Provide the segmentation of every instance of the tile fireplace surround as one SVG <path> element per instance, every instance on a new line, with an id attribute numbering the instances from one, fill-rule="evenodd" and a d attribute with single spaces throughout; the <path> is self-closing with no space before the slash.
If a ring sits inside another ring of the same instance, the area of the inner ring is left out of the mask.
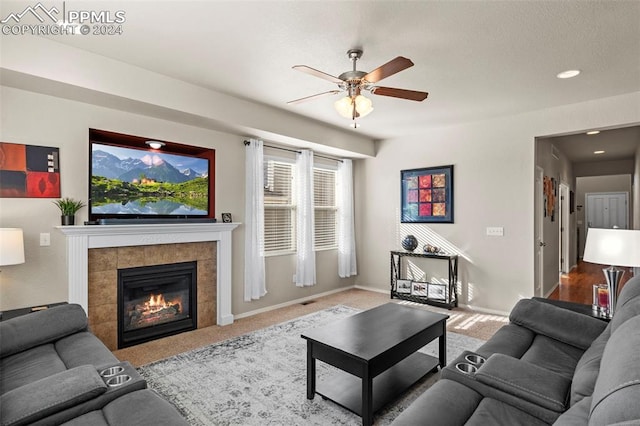
<path id="1" fill-rule="evenodd" d="M 234 320 L 231 309 L 232 263 L 232 231 L 240 224 L 236 223 L 223 223 L 197 224 L 181 223 L 177 224 L 104 225 L 80 226 L 58 226 L 57 229 L 66 236 L 66 251 L 68 275 L 68 302 L 80 304 L 84 308 L 90 318 L 95 316 L 89 311 L 93 308 L 89 303 L 89 250 L 94 249 L 117 248 L 142 246 L 179 245 L 173 247 L 181 247 L 183 243 L 216 242 L 215 248 L 217 253 L 212 253 L 210 257 L 216 259 L 215 274 L 204 274 L 217 282 L 211 284 L 216 287 L 216 324 L 221 325 L 232 324 Z M 193 245 L 185 244 L 186 251 L 193 251 Z M 180 260 L 167 259 L 167 263 L 173 263 Z M 206 286 L 206 281 L 198 284 L 200 286 Z M 200 282 L 201 273 L 198 277 Z M 149 248 L 144 252 L 149 252 Z"/>

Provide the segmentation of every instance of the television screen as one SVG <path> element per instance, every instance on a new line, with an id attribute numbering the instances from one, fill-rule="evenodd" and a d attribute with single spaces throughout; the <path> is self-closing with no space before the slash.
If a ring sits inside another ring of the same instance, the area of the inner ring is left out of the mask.
<path id="1" fill-rule="evenodd" d="M 189 218 L 207 217 L 209 213 L 209 159 L 171 153 L 165 153 L 149 149 L 138 149 L 91 142 L 90 194 L 90 218 L 111 217 L 181 217 Z"/>

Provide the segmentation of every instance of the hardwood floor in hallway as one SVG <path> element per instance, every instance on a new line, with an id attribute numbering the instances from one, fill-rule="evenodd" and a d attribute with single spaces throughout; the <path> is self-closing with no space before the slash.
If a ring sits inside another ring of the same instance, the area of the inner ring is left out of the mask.
<path id="1" fill-rule="evenodd" d="M 566 274 L 561 274 L 560 279 L 560 284 L 548 298 L 550 299 L 567 301 L 585 304 L 592 304 L 592 286 L 596 284 L 604 284 L 606 281 L 602 269 L 608 267 L 608 265 L 601 265 L 580 261 L 576 267 Z M 620 291 L 624 285 L 632 276 L 631 272 L 629 268 L 621 268 L 626 271 L 621 280 Z"/>

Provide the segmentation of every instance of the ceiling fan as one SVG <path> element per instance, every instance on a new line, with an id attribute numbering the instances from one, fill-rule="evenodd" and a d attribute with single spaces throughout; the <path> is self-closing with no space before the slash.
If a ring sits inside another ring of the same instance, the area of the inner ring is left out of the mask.
<path id="1" fill-rule="evenodd" d="M 334 105 L 337 111 L 346 118 L 353 120 L 352 127 L 357 127 L 356 118 L 363 117 L 370 113 L 373 109 L 371 100 L 362 95 L 362 91 L 368 91 L 373 94 L 417 101 L 423 101 L 429 94 L 425 92 L 379 86 L 374 85 L 379 81 L 415 65 L 410 59 L 399 56 L 368 73 L 356 70 L 356 61 L 362 57 L 363 51 L 359 49 L 351 49 L 346 53 L 353 64 L 353 69 L 343 73 L 336 77 L 305 65 L 296 65 L 291 68 L 329 81 L 338 85 L 338 89 L 325 92 L 286 102 L 292 105 L 316 99 L 325 96 L 346 92 L 347 96 L 337 101 Z"/>

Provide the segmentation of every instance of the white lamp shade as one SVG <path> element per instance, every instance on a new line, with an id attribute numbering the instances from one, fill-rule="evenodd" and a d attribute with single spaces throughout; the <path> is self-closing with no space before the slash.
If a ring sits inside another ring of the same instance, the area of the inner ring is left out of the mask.
<path id="1" fill-rule="evenodd" d="M 608 265 L 628 267 L 636 267 L 640 266 L 640 230 L 613 229 L 589 228 L 588 230 L 583 260 L 587 262 Z"/>
<path id="2" fill-rule="evenodd" d="M 22 229 L 18 228 L 0 228 L 0 266 L 20 264 L 25 262 L 24 252 L 23 233 Z"/>

